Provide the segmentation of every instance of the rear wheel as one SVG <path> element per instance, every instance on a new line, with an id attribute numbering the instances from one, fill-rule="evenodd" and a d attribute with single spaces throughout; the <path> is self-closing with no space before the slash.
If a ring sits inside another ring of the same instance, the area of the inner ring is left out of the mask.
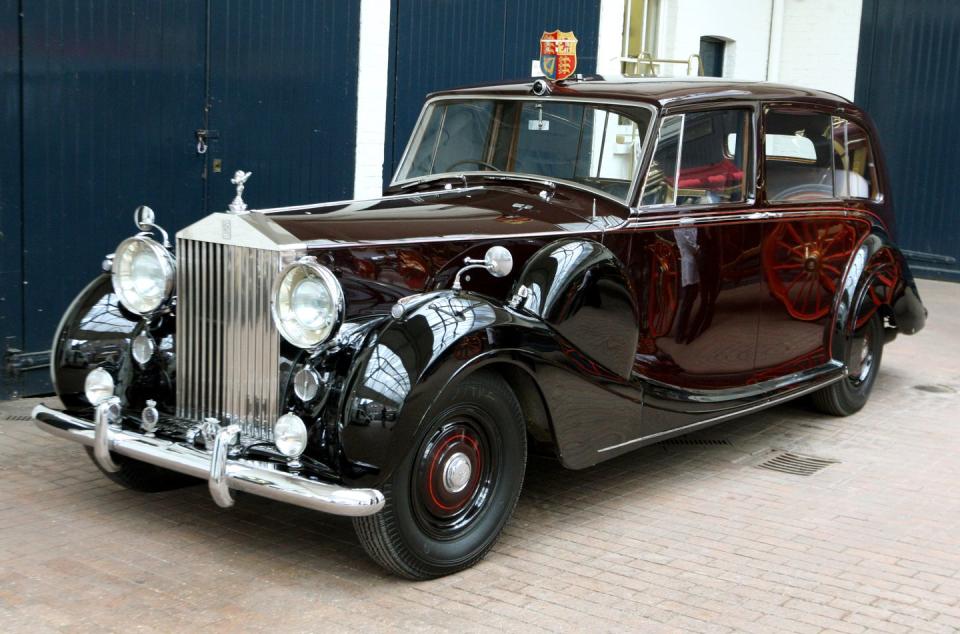
<path id="1" fill-rule="evenodd" d="M 388 571 L 411 579 L 429 579 L 453 573 L 473 565 L 485 555 L 495 542 L 512 513 L 520 494 L 526 461 L 526 433 L 519 403 L 507 383 L 497 374 L 477 373 L 463 380 L 442 397 L 435 416 L 421 430 L 414 447 L 383 486 L 386 502 L 383 510 L 372 516 L 356 518 L 354 524 L 359 540 L 368 554 Z"/>
<path id="2" fill-rule="evenodd" d="M 875 313 L 869 320 L 856 330 L 847 343 L 846 350 L 846 362 L 848 370 L 848 376 L 812 394 L 812 400 L 816 407 L 826 413 L 838 416 L 846 416 L 857 412 L 866 404 L 879 370 L 883 351 L 884 336 L 882 318 Z"/>
<path id="3" fill-rule="evenodd" d="M 116 472 L 109 472 L 103 469 L 94 457 L 93 448 L 85 447 L 88 455 L 100 471 L 112 481 L 126 488 L 143 492 L 158 492 L 176 489 L 200 483 L 198 479 L 110 452 L 111 458 L 121 469 Z"/>

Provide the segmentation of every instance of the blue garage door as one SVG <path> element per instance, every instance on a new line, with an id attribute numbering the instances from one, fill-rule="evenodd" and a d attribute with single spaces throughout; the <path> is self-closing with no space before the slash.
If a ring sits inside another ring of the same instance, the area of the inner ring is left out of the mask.
<path id="1" fill-rule="evenodd" d="M 352 190 L 356 118 L 356 72 L 358 55 L 359 0 L 266 2 L 255 0 L 175 0 L 108 3 L 97 0 L 37 0 L 25 3 L 19 20 L 16 0 L 0 0 L 0 67 L 4 105 L 1 127 L 4 141 L 20 138 L 19 112 L 6 106 L 22 104 L 22 153 L 5 151 L 0 158 L 0 199 L 3 270 L 0 333 L 6 345 L 30 352 L 47 350 L 59 318 L 78 291 L 99 272 L 102 257 L 133 232 L 132 213 L 137 204 L 149 204 L 171 233 L 213 211 L 224 210 L 233 196 L 232 173 L 240 167 L 255 172 L 244 194 L 251 206 L 262 207 L 348 197 Z M 15 381 L 7 375 L 0 394 L 49 390 L 45 372 L 32 372 Z M 208 130 L 206 152 L 197 152 L 197 130 Z"/>
<path id="2" fill-rule="evenodd" d="M 926 0 L 922 2 L 904 2 L 900 0 L 864 0 L 856 88 L 856 102 L 870 112 L 878 127 L 891 176 L 897 220 L 898 240 L 911 259 L 911 269 L 920 276 L 960 280 L 960 214 L 958 203 L 956 148 L 960 147 L 960 39 L 960 3 L 955 0 Z"/>
<path id="3" fill-rule="evenodd" d="M 588 74 L 595 73 L 600 4 L 598 0 L 393 0 L 391 76 L 385 155 L 385 182 L 389 182 L 422 106 L 425 95 L 433 91 L 486 82 L 526 78 L 531 75 L 531 61 L 539 57 L 539 41 L 543 32 L 556 29 L 575 32 L 578 39 L 578 73 Z"/>

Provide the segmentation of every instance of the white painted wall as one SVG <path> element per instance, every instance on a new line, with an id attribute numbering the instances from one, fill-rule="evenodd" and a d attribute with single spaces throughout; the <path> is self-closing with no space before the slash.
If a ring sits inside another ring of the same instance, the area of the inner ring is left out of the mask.
<path id="1" fill-rule="evenodd" d="M 620 67 L 619 58 L 621 54 L 624 22 L 624 0 L 601 0 L 598 35 L 597 66 L 597 74 L 607 77 L 616 77 L 620 75 Z"/>
<path id="2" fill-rule="evenodd" d="M 777 81 L 825 90 L 853 100 L 855 86 L 862 0 L 783 0 L 783 28 Z"/>
<path id="3" fill-rule="evenodd" d="M 354 197 L 360 199 L 382 196 L 386 111 L 387 102 L 391 3 L 387 0 L 361 0 L 360 29 L 356 150 Z"/>
<path id="4" fill-rule="evenodd" d="M 705 36 L 719 37 L 728 41 L 725 52 L 724 77 L 751 79 L 765 79 L 767 63 L 772 0 L 662 0 L 658 58 L 687 59 L 690 55 L 699 53 L 700 37 Z M 681 76 L 686 74 L 686 65 L 663 66 L 662 76 Z"/>
<path id="5" fill-rule="evenodd" d="M 854 92 L 862 0 L 699 0 L 662 0 L 658 57 L 684 59 L 699 51 L 700 36 L 712 36 L 728 40 L 725 56 L 724 77 L 774 81 L 822 89 L 851 99 Z M 663 66 L 662 76 L 686 75 L 685 65 Z"/>

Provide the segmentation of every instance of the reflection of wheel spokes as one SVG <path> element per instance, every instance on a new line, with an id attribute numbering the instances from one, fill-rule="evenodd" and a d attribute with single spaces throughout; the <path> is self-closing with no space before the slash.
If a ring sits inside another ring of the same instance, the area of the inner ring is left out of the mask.
<path id="1" fill-rule="evenodd" d="M 855 242 L 855 233 L 850 226 L 840 226 L 833 230 L 811 223 L 789 223 L 776 227 L 764 247 L 764 258 L 769 284 L 774 295 L 783 302 L 786 309 L 793 318 L 804 320 L 816 320 L 828 314 L 844 265 Z"/>

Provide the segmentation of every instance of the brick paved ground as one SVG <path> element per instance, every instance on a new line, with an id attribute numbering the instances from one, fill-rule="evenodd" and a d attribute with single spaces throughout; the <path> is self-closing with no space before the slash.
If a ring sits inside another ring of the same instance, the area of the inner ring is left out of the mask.
<path id="1" fill-rule="evenodd" d="M 549 460 L 533 460 L 517 514 L 494 551 L 476 568 L 436 582 L 410 583 L 387 576 L 367 560 L 346 521 L 246 496 L 232 512 L 216 508 L 202 486 L 154 496 L 125 491 L 102 478 L 78 446 L 47 436 L 25 421 L 0 420 L 0 626 L 4 631 L 131 630 L 166 632 L 190 629 L 308 631 L 329 628 L 359 631 L 408 629 L 477 631 L 491 629 L 810 632 L 824 631 L 951 632 L 960 629 L 960 291 L 957 285 L 923 283 L 922 292 L 933 317 L 926 331 L 888 346 L 875 396 L 863 412 L 847 420 L 820 416 L 800 405 L 785 406 L 705 431 L 690 438 L 729 441 L 729 445 L 650 447 L 584 472 L 567 472 Z M 772 449 L 788 449 L 840 461 L 809 478 L 754 468 Z M 0 416 L 25 416 L 32 402 L 3 403 Z"/>

